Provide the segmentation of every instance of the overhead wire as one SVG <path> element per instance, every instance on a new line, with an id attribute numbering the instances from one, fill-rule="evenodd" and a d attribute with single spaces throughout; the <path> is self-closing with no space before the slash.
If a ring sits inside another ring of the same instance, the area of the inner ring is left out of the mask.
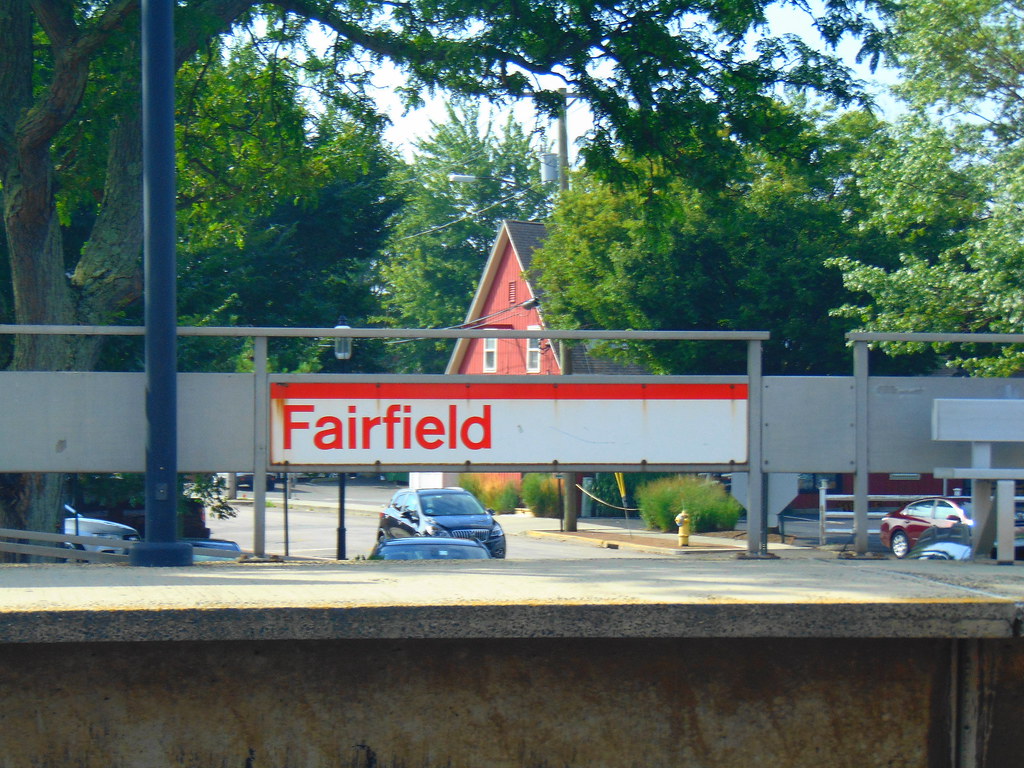
<path id="1" fill-rule="evenodd" d="M 486 207 L 480 209 L 468 211 L 460 217 L 441 225 L 410 235 L 400 238 L 394 242 L 403 242 L 410 239 L 442 230 L 461 222 L 488 211 L 536 189 L 538 185 L 530 185 Z"/>

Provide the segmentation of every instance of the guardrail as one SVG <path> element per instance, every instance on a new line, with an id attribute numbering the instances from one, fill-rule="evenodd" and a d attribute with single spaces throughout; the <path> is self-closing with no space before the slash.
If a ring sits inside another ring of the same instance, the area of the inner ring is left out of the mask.
<path id="1" fill-rule="evenodd" d="M 0 529 L 0 551 L 55 559 L 59 561 L 78 561 L 127 563 L 129 558 L 128 553 L 134 542 L 104 537 L 42 532 L 11 529 Z M 83 547 L 98 546 L 114 549 L 123 549 L 123 553 L 108 552 L 77 548 L 76 544 Z M 25 543 L 27 542 L 44 542 L 43 544 Z"/>
<path id="2" fill-rule="evenodd" d="M 92 536 L 8 529 L 0 529 L 0 552 L 5 552 L 53 559 L 59 562 L 95 562 L 128 564 L 130 549 L 139 542 L 99 536 Z M 224 549 L 198 546 L 193 546 L 193 554 L 197 556 L 205 556 L 221 559 L 227 559 Z M 89 549 L 81 549 L 72 545 L 84 547 L 100 547 L 113 550 L 123 550 L 123 552 L 114 552 Z"/>
<path id="3" fill-rule="evenodd" d="M 852 535 L 856 532 L 853 524 L 855 513 L 851 510 L 830 510 L 828 506 L 829 502 L 846 502 L 851 503 L 856 499 L 854 494 L 829 494 L 823 487 L 819 492 L 819 545 L 824 545 L 827 541 L 828 535 Z M 894 502 L 897 507 L 921 497 L 920 495 L 867 495 L 868 502 Z M 868 511 L 868 520 L 879 520 L 885 516 L 885 511 Z M 849 525 L 842 527 L 831 527 L 832 523 L 843 520 L 849 521 Z M 878 534 L 880 529 L 876 526 L 868 529 L 868 534 Z"/>

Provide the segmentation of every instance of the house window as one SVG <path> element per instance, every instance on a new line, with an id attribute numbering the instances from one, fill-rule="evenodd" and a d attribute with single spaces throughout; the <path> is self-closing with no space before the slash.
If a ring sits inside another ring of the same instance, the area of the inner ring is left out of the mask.
<path id="1" fill-rule="evenodd" d="M 515 281 L 510 281 L 508 284 L 508 304 L 511 306 L 516 304 L 517 286 Z"/>
<path id="2" fill-rule="evenodd" d="M 822 482 L 825 482 L 828 490 L 833 493 L 842 493 L 842 477 L 838 474 L 820 474 L 803 473 L 798 475 L 798 493 L 817 493 Z"/>
<path id="3" fill-rule="evenodd" d="M 493 373 L 497 371 L 497 339 L 493 338 L 485 338 L 483 345 L 483 371 L 486 373 Z"/>
<path id="4" fill-rule="evenodd" d="M 541 339 L 527 339 L 526 368 L 528 373 L 539 373 L 541 370 Z M 539 326 L 533 325 L 528 327 L 529 330 L 538 330 Z"/>

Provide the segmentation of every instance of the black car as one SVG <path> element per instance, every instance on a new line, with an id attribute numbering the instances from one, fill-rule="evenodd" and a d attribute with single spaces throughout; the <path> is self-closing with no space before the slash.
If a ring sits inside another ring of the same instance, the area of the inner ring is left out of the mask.
<path id="1" fill-rule="evenodd" d="M 407 537 L 399 539 L 379 540 L 369 555 L 369 559 L 378 560 L 439 560 L 472 559 L 492 559 L 489 551 L 484 545 L 471 539 L 457 539 L 449 537 Z"/>
<path id="2" fill-rule="evenodd" d="M 415 537 L 447 537 L 476 541 L 483 544 L 494 558 L 504 558 L 506 554 L 506 538 L 501 526 L 494 518 L 494 511 L 483 507 L 472 494 L 462 488 L 436 488 L 432 489 L 403 490 L 396 493 L 380 516 L 377 541 Z"/>

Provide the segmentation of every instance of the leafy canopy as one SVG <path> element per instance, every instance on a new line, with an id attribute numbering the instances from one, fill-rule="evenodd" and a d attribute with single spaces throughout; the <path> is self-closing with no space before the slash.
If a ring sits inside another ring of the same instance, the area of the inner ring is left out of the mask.
<path id="1" fill-rule="evenodd" d="M 848 370 L 851 361 L 842 336 L 851 322 L 829 315 L 832 308 L 848 299 L 838 271 L 825 264 L 828 254 L 851 253 L 875 263 L 894 263 L 896 247 L 878 228 L 866 226 L 867 208 L 852 171 L 864 141 L 880 127 L 868 113 L 852 113 L 827 120 L 801 134 L 785 159 L 747 150 L 742 171 L 725 190 L 708 191 L 668 173 L 653 163 L 635 162 L 636 175 L 648 174 L 648 185 L 625 189 L 582 174 L 555 214 L 549 237 L 534 256 L 535 277 L 544 294 L 545 318 L 553 327 L 720 330 L 768 330 L 772 337 L 763 350 L 765 370 L 770 373 L 835 374 Z M 606 350 L 611 354 L 665 373 L 738 373 L 746 370 L 745 348 L 720 342 L 630 346 Z"/>
<path id="2" fill-rule="evenodd" d="M 857 168 L 862 186 L 877 205 L 872 222 L 904 238 L 898 265 L 886 268 L 850 256 L 836 261 L 849 287 L 863 298 L 840 309 L 840 314 L 857 319 L 864 329 L 886 331 L 955 332 L 1019 332 L 1024 324 L 1024 249 L 1019 235 L 1024 229 L 1024 181 L 1021 176 L 1024 93 L 1024 9 L 1021 2 L 988 0 L 907 0 L 897 17 L 897 52 L 907 69 L 900 91 L 914 111 L 875 141 L 870 161 Z M 1024 368 L 1024 349 L 1009 347 L 937 345 L 950 364 L 978 374 L 1007 375 Z M 920 344 L 886 344 L 886 350 L 894 355 L 919 350 Z"/>

